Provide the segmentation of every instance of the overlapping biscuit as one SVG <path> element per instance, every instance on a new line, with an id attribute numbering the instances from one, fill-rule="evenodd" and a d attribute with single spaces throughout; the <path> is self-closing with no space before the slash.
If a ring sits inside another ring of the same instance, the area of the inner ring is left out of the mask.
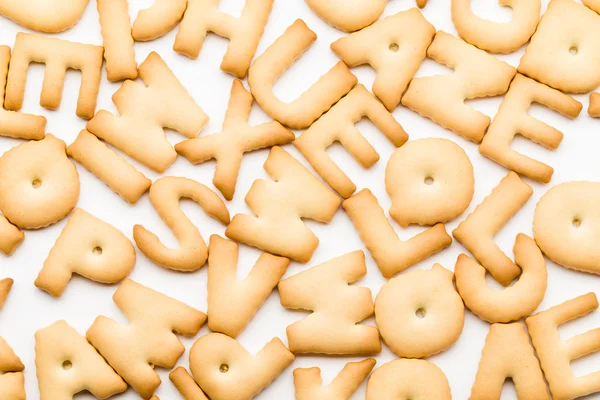
<path id="1" fill-rule="evenodd" d="M 0 252 L 6 255 L 11 255 L 16 249 L 24 240 L 24 233 L 15 226 L 8 221 L 4 216 L 0 215 Z"/>
<path id="2" fill-rule="evenodd" d="M 180 366 L 175 369 L 169 374 L 169 378 L 178 391 L 181 395 L 184 400 L 209 400 L 185 368 Z"/>
<path id="3" fill-rule="evenodd" d="M 287 103 L 280 100 L 273 94 L 273 86 L 278 77 L 304 53 L 317 38 L 316 34 L 299 18 L 279 37 L 275 41 L 269 48 L 254 61 L 248 72 L 248 81 L 251 92 L 259 105 L 270 117 L 291 128 L 298 129 L 307 128 L 341 98 L 350 91 L 357 82 L 357 78 L 351 73 L 343 62 L 339 62 L 298 98 Z"/>
<path id="4" fill-rule="evenodd" d="M 7 400 L 25 400 L 26 397 L 23 371 L 25 367 L 19 358 L 5 340 L 0 336 L 0 399 Z"/>
<path id="5" fill-rule="evenodd" d="M 132 28 L 132 36 L 137 41 L 148 41 L 153 40 L 166 34 L 178 24 L 182 18 L 188 4 L 188 0 L 155 0 L 150 7 L 140 11 L 134 21 Z"/>
<path id="6" fill-rule="evenodd" d="M 0 310 L 1 310 L 5 303 L 11 290 L 14 283 L 14 280 L 11 278 L 5 278 L 1 280 L 0 281 Z"/>
<path id="7" fill-rule="evenodd" d="M 326 152 L 327 148 L 337 142 L 341 143 L 364 168 L 371 168 L 380 158 L 378 153 L 354 125 L 362 119 L 366 117 L 397 147 L 401 146 L 408 140 L 408 136 L 402 127 L 377 99 L 369 93 L 365 87 L 359 84 L 352 89 L 349 93 L 316 121 L 293 143 L 324 180 L 344 198 L 350 197 L 356 191 L 356 186 L 352 181 L 331 158 Z"/>
<path id="8" fill-rule="evenodd" d="M 368 288 L 350 285 L 367 274 L 363 251 L 356 251 L 333 259 L 281 281 L 278 286 L 282 306 L 289 309 L 312 311 L 311 315 L 302 320 L 289 325 L 286 330 L 290 350 L 294 353 L 345 354 L 373 354 L 381 351 L 378 328 L 359 323 L 372 315 L 374 310 L 371 292 Z"/>
<path id="9" fill-rule="evenodd" d="M 101 33 L 103 38 L 104 56 L 106 61 L 107 79 L 112 82 L 127 79 L 134 79 L 138 77 L 137 64 L 135 57 L 134 43 L 128 10 L 128 4 L 127 0 L 97 0 L 97 7 L 100 21 Z"/>
<path id="10" fill-rule="evenodd" d="M 356 31 L 368 26 L 378 19 L 383 12 L 388 0 L 372 0 L 367 2 L 360 0 L 305 0 L 311 9 L 321 18 L 329 24 L 343 31 L 352 32 Z"/>
<path id="11" fill-rule="evenodd" d="M 14 22 L 27 28 L 37 31 L 49 33 L 56 33 L 64 31 L 75 25 L 79 20 L 88 4 L 88 0 L 37 0 L 24 2 L 19 0 L 3 0 L 0 4 L 0 14 L 10 19 Z"/>

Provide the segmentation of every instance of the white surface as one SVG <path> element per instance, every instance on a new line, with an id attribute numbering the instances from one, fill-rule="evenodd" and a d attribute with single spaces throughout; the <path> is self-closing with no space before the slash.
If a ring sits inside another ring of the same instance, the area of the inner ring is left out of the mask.
<path id="1" fill-rule="evenodd" d="M 10 297 L 0 315 L 0 332 L 25 363 L 26 386 L 28 399 L 39 398 L 35 373 L 34 331 L 63 318 L 83 334 L 100 313 L 125 323 L 125 318 L 110 299 L 117 286 L 105 286 L 77 277 L 72 280 L 61 298 L 55 299 L 35 287 L 33 283 L 49 251 L 65 224 L 64 220 L 46 229 L 26 232 L 25 241 L 10 258 L 0 256 L 0 277 L 11 277 L 16 280 Z M 577 120 L 571 121 L 540 106 L 533 106 L 531 114 L 565 132 L 565 137 L 558 151 L 549 152 L 525 140 L 515 140 L 514 147 L 552 165 L 557 170 L 550 186 L 526 181 L 536 189 L 533 197 L 496 237 L 497 243 L 511 257 L 515 235 L 520 232 L 530 235 L 535 204 L 551 185 L 572 180 L 600 180 L 598 153 L 600 122 L 587 116 L 588 95 L 575 96 L 584 104 L 584 110 Z M 171 50 L 177 28 L 165 37 L 149 43 L 135 43 L 136 59 L 141 63 L 152 49 L 160 54 L 211 119 L 202 135 L 219 132 L 227 104 L 232 78 L 218 69 L 228 41 L 209 34 L 198 60 L 190 60 Z M 320 38 L 277 84 L 275 92 L 284 99 L 292 99 L 315 81 L 339 60 L 329 49 L 330 42 L 344 35 L 318 18 L 302 0 L 277 0 L 257 53 L 261 54 L 296 18 L 302 18 Z M 115 226 L 131 238 L 133 225 L 139 223 L 156 233 L 166 245 L 176 246 L 175 239 L 152 208 L 146 195 L 134 206 L 130 206 L 90 173 L 77 164 L 81 182 L 81 194 L 78 206 Z M 474 380 L 488 325 L 467 311 L 462 336 L 451 349 L 428 359 L 443 369 L 450 383 L 454 399 L 467 399 Z M 476 178 L 475 196 L 467 212 L 471 212 L 508 171 L 479 155 L 475 145 L 400 106 L 393 113 L 412 139 L 424 137 L 445 137 L 464 147 L 474 165 Z M 137 264 L 130 278 L 206 312 L 207 268 L 188 274 L 170 271 L 154 264 L 138 251 Z M 42 109 L 38 104 L 44 66 L 35 65 L 30 68 L 23 111 L 48 117 L 48 131 L 70 144 L 86 123 L 74 114 L 79 85 L 79 72 L 68 72 L 61 109 L 55 112 Z M 387 212 L 391 203 L 384 187 L 384 167 L 394 147 L 368 122 L 360 122 L 359 128 L 381 155 L 381 161 L 369 170 L 363 170 L 340 146 L 330 149 L 334 158 L 356 183 L 359 189 L 369 187 Z M 286 277 L 332 258 L 364 247 L 345 212 L 341 208 L 330 225 L 306 222 L 322 242 L 307 266 L 292 262 Z M 276 290 L 238 339 L 250 352 L 257 352 L 271 337 L 278 336 L 286 343 L 285 327 L 307 314 L 283 310 Z M 549 285 L 541 310 L 594 290 L 599 294 L 600 277 L 571 271 L 548 262 Z M 363 358 L 299 357 L 258 399 L 293 399 L 293 373 L 293 368 L 319 366 L 327 384 L 347 362 Z M 245 156 L 234 200 L 228 204 L 231 215 L 249 211 L 243 200 L 254 179 L 267 177 L 261 166 L 269 151 L 263 150 Z M 95 1 L 91 1 L 81 21 L 72 29 L 57 37 L 102 45 Z M 212 188 L 213 162 L 194 167 L 180 156 L 164 175 L 185 176 L 195 179 Z M 200 229 L 206 241 L 212 233 L 223 235 L 225 227 L 208 217 L 192 201 L 182 201 L 183 210 Z M 450 0 L 432 0 L 422 12 L 436 28 L 455 33 L 450 17 Z M 463 248 L 456 240 L 451 247 L 409 269 L 427 269 L 437 262 L 451 270 Z M 510 10 L 499 8 L 493 0 L 473 0 L 473 6 L 479 15 L 499 21 L 510 21 Z M 600 325 L 600 311 L 565 326 L 560 330 L 563 339 Z M 368 275 L 358 284 L 370 287 L 374 297 L 385 281 L 367 251 Z M 97 109 L 115 110 L 110 98 L 120 85 L 108 83 L 104 71 Z M 0 17 L 0 44 L 13 45 L 16 32 L 24 29 Z M 156 394 L 164 400 L 180 398 L 168 378 L 168 370 L 157 369 L 163 381 Z M 239 276 L 245 276 L 258 256 L 258 251 L 242 245 Z M 578 376 L 599 368 L 600 356 L 593 355 L 572 364 Z M 501 101 L 501 97 L 468 102 L 492 117 Z M 414 0 L 391 0 L 384 13 L 388 15 L 414 6 Z M 371 87 L 374 73 L 369 66 L 351 69 L 367 87 Z M 222 9 L 239 16 L 243 0 L 222 0 Z M 442 72 L 446 69 L 427 59 L 417 76 Z M 133 19 L 139 10 L 150 5 L 152 0 L 130 0 L 130 12 Z M 269 120 L 255 104 L 250 122 L 257 123 Z M 396 357 L 385 347 L 377 359 L 377 367 Z M 0 153 L 18 144 L 19 140 L 0 138 Z M 421 229 L 415 228 L 403 230 L 393 223 L 401 238 L 409 238 Z M 516 66 L 523 50 L 500 58 Z M 159 176 L 136 162 L 132 163 L 155 181 Z M 504 399 L 516 398 L 512 385 L 505 384 Z M 139 399 L 131 389 L 117 399 Z M 167 137 L 174 143 L 182 140 L 182 136 L 170 131 Z M 284 148 L 308 165 L 291 144 Z M 445 226 L 450 233 L 465 215 Z M 364 382 L 352 399 L 364 398 Z M 183 342 L 188 350 L 196 338 L 184 338 Z M 178 364 L 188 367 L 187 351 Z M 198 336 L 209 332 L 205 325 Z M 88 393 L 76 398 L 92 398 Z M 364 323 L 374 324 L 372 317 Z"/>

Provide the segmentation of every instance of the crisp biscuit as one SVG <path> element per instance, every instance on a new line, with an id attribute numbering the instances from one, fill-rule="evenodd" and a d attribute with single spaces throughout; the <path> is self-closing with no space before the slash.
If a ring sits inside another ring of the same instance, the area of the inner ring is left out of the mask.
<path id="1" fill-rule="evenodd" d="M 498 0 L 500 5 L 510 7 L 512 11 L 512 21 L 508 23 L 497 22 L 484 19 L 476 15 L 471 8 L 471 0 L 452 0 L 451 10 L 453 23 L 460 37 L 467 42 L 483 50 L 495 53 L 509 53 L 517 50 L 527 43 L 535 31 L 540 19 L 541 0 Z"/>
<path id="2" fill-rule="evenodd" d="M 533 194 L 533 190 L 529 185 L 522 181 L 516 173 L 510 171 L 483 201 L 475 209 L 451 234 L 471 253 L 492 276 L 498 282 L 504 286 L 508 286 L 520 273 L 520 269 L 494 242 L 494 237 L 500 230 L 519 210 Z"/>
<path id="3" fill-rule="evenodd" d="M 414 359 L 399 359 L 387 363 L 376 369 L 371 376 L 367 385 L 366 400 L 422 399 L 451 400 L 451 390 L 444 372 L 438 367 L 429 361 Z"/>
<path id="4" fill-rule="evenodd" d="M 198 229 L 181 210 L 179 204 L 180 198 L 188 198 L 199 204 L 207 214 L 226 226 L 230 221 L 230 216 L 225 204 L 217 194 L 204 185 L 191 179 L 180 177 L 163 177 L 154 182 L 150 188 L 149 197 L 151 202 L 157 213 L 173 233 L 179 242 L 179 248 L 171 249 L 165 246 L 156 235 L 137 223 L 134 227 L 133 236 L 137 246 L 146 256 L 156 263 L 167 268 L 180 271 L 194 271 L 202 267 L 206 262 L 208 255 L 207 246 Z"/>
<path id="5" fill-rule="evenodd" d="M 401 241 L 386 217 L 376 198 L 369 189 L 364 189 L 343 202 L 343 207 L 348 215 L 365 245 L 371 254 L 384 277 L 389 278 L 411 266 L 446 248 L 452 243 L 452 239 L 447 233 L 443 224 L 438 224 L 415 236 L 406 241 Z"/>
<path id="6" fill-rule="evenodd" d="M 486 269 L 476 261 L 463 254 L 459 255 L 455 268 L 456 287 L 467 308 L 482 319 L 492 323 L 507 322 L 518 320 L 529 315 L 536 310 L 544 297 L 547 286 L 547 274 L 545 260 L 540 250 L 533 239 L 523 234 L 518 234 L 514 245 L 515 263 L 523 270 L 518 281 L 513 285 L 501 290 L 496 290 L 488 286 L 486 282 Z"/>
<path id="7" fill-rule="evenodd" d="M 344 198 L 350 197 L 356 190 L 356 186 L 352 181 L 331 158 L 326 152 L 327 148 L 337 142 L 341 143 L 364 168 L 369 168 L 379 161 L 379 155 L 372 146 L 354 125 L 366 116 L 396 147 L 401 146 L 408 140 L 408 136 L 402 127 L 377 99 L 367 91 L 363 85 L 359 84 L 352 89 L 349 93 L 316 121 L 293 143 L 309 162 L 315 170 L 329 185 Z"/>
<path id="8" fill-rule="evenodd" d="M 180 394 L 184 400 L 209 400 L 185 368 L 180 366 L 178 367 L 169 374 L 169 378 Z"/>
<path id="9" fill-rule="evenodd" d="M 563 92 L 572 93 L 585 93 L 593 90 L 600 85 L 600 70 L 596 67 L 600 62 L 600 41 L 597 40 L 600 35 L 600 16 L 595 12 L 572 0 L 552 0 L 542 18 L 530 43 L 527 47 L 518 67 L 520 73 Z"/>
<path id="10" fill-rule="evenodd" d="M 143 194 L 150 188 L 152 181 L 130 164 L 122 157 L 107 146 L 94 135 L 84 129 L 80 132 L 75 141 L 67 147 L 67 154 L 82 165 L 96 176 L 122 198 L 132 204 L 136 203 Z"/>
<path id="11" fill-rule="evenodd" d="M 76 111 L 77 116 L 88 119 L 94 116 L 101 77 L 104 50 L 101 46 L 97 46 L 19 32 L 16 37 L 9 69 L 5 94 L 4 105 L 9 110 L 17 111 L 22 108 L 29 64 L 33 62 L 45 64 L 44 79 L 40 97 L 40 105 L 48 109 L 58 109 L 61 103 L 65 77 L 67 69 L 81 70 L 81 82 Z"/>
<path id="12" fill-rule="evenodd" d="M 17 24 L 36 31 L 50 33 L 56 33 L 64 31 L 74 26 L 79 20 L 88 4 L 88 0 L 55 0 L 33 1 L 11 0 L 2 0 L 0 3 L 0 15 L 7 17 Z"/>
<path id="13" fill-rule="evenodd" d="M 210 333 L 199 338 L 193 345 L 190 351 L 190 369 L 195 380 L 203 391 L 212 399 L 225 400 L 250 400 L 259 393 L 283 372 L 293 361 L 295 357 L 283 344 L 277 337 L 268 342 L 255 356 L 251 354 L 234 339 L 219 333 Z"/>
<path id="14" fill-rule="evenodd" d="M 600 380 L 598 380 L 599 370 L 583 376 L 575 376 L 570 366 L 571 362 L 592 353 L 600 351 L 600 329 L 591 330 L 573 337 L 565 341 L 561 340 L 558 327 L 563 324 L 583 316 L 598 308 L 598 301 L 594 293 L 588 293 L 536 314 L 526 319 L 527 328 L 538 357 L 553 399 L 560 400 L 572 399 L 600 392 Z"/>
<path id="15" fill-rule="evenodd" d="M 524 326 L 520 321 L 510 324 L 492 324 L 486 339 L 474 384 L 471 393 L 470 400 L 500 400 L 504 383 L 507 378 L 511 378 L 514 384 L 518 400 L 550 400 L 542 372 L 538 361 L 534 354 L 534 350 L 529 342 L 529 338 Z"/>
<path id="16" fill-rule="evenodd" d="M 470 160 L 462 148 L 451 141 L 439 138 L 426 138 L 409 142 L 393 152 L 386 167 L 385 178 L 386 189 L 392 201 L 390 215 L 404 228 L 411 224 L 428 225 L 450 221 L 461 215 L 467 208 L 471 202 L 474 192 L 474 176 L 473 167 Z"/>
<path id="17" fill-rule="evenodd" d="M 100 21 L 101 33 L 103 38 L 104 56 L 106 61 L 107 79 L 113 82 L 128 79 L 134 79 L 138 77 L 137 64 L 135 57 L 134 44 L 128 10 L 128 4 L 127 0 L 97 0 L 97 7 Z"/>
<path id="18" fill-rule="evenodd" d="M 351 67 L 368 64 L 375 69 L 376 74 L 372 89 L 373 93 L 380 99 L 387 109 L 391 111 L 397 107 L 409 83 L 427 55 L 427 49 L 431 43 L 435 34 L 435 27 L 428 22 L 418 10 L 413 8 L 387 17 L 360 31 L 341 38 L 331 44 L 332 51 L 337 54 L 344 63 Z"/>
<path id="19" fill-rule="evenodd" d="M 600 211 L 597 206 L 600 198 L 600 182 L 575 181 L 560 184 L 547 191 L 541 198 L 536 205 L 533 222 L 533 232 L 535 241 L 545 255 L 554 262 L 568 268 L 600 275 L 600 250 L 597 244 L 597 239 L 600 232 Z"/>
<path id="20" fill-rule="evenodd" d="M 113 94 L 112 99 L 120 115 L 118 116 L 104 110 L 99 111 L 87 124 L 88 131 L 119 149 L 138 161 L 158 172 L 163 172 L 175 161 L 177 154 L 165 136 L 163 128 L 170 128 L 190 139 L 196 137 L 208 121 L 208 117 L 157 53 L 152 52 L 139 67 L 139 76 L 147 86 L 141 85 L 133 81 L 125 81 L 118 91 Z"/>
<path id="21" fill-rule="evenodd" d="M 316 34 L 308 28 L 304 21 L 298 19 L 261 55 L 254 61 L 248 72 L 248 81 L 251 92 L 257 103 L 270 117 L 291 128 L 298 129 L 307 128 L 341 98 L 351 90 L 357 82 L 357 78 L 350 72 L 344 63 L 340 61 L 299 97 L 291 102 L 287 103 L 278 99 L 273 92 L 273 86 L 278 77 L 306 51 L 317 38 Z"/>
<path id="22" fill-rule="evenodd" d="M 88 213 L 82 209 L 76 208 L 49 253 L 35 281 L 36 286 L 56 297 L 60 297 L 74 273 L 97 282 L 111 284 L 117 283 L 126 277 L 133 269 L 136 259 L 134 247 L 128 238 L 112 225 Z"/>
<path id="23" fill-rule="evenodd" d="M 418 270 L 400 275 L 388 281 L 380 290 L 375 301 L 375 319 L 382 338 L 391 351 L 400 357 L 413 358 L 424 358 L 446 350 L 457 341 L 463 329 L 464 321 L 464 306 L 461 298 L 454 288 L 453 283 L 454 276 L 452 272 L 436 263 L 431 270 Z"/>
<path id="24" fill-rule="evenodd" d="M 0 209 L 8 221 L 20 228 L 29 229 L 36 229 L 45 227 L 58 221 L 67 216 L 73 209 L 78 201 L 80 189 L 79 176 L 74 165 L 67 157 L 65 152 L 66 146 L 64 142 L 48 133 L 43 140 L 26 142 L 19 145 L 4 153 L 0 159 Z"/>
<path id="25" fill-rule="evenodd" d="M 426 7 L 427 3 L 428 5 L 428 0 L 416 0 L 417 6 L 422 9 L 422 8 Z"/>
<path id="26" fill-rule="evenodd" d="M 388 0 L 371 0 L 369 1 L 355 0 L 350 1 L 346 0 L 305 0 L 311 9 L 321 18 L 330 25 L 347 32 L 354 32 L 370 25 L 377 20 L 384 10 Z"/>
<path id="27" fill-rule="evenodd" d="M 5 94 L 5 90 L 11 55 L 11 49 L 7 46 L 0 46 L 0 136 L 4 136 L 32 140 L 39 140 L 44 138 L 47 121 L 45 117 L 8 111 L 3 108 Z"/>
<path id="28" fill-rule="evenodd" d="M 24 240 L 24 233 L 15 226 L 10 223 L 4 216 L 0 215 L 0 252 L 8 256 L 12 254 L 16 249 Z"/>
<path id="29" fill-rule="evenodd" d="M 528 157 L 509 148 L 513 138 L 518 134 L 551 150 L 557 149 L 563 138 L 563 133 L 529 115 L 527 111 L 533 103 L 544 105 L 572 119 L 576 118 L 582 110 L 582 104 L 571 97 L 517 73 L 501 105 L 479 147 L 479 152 L 486 157 L 502 165 L 507 168 L 531 179 L 546 183 L 550 182 L 554 171 L 552 167 L 534 159 Z"/>
<path id="30" fill-rule="evenodd" d="M 7 400 L 25 400 L 26 398 L 24 382 L 24 375 L 22 371 L 24 370 L 24 365 L 4 339 L 0 336 L 0 399 Z"/>
<path id="31" fill-rule="evenodd" d="M 278 286 L 282 306 L 289 309 L 313 311 L 309 316 L 288 326 L 286 330 L 290 350 L 294 353 L 342 354 L 347 355 L 372 354 L 381 352 L 381 345 L 377 328 L 359 323 L 374 314 L 371 290 L 365 287 L 350 285 L 365 276 L 367 272 L 364 253 L 359 250 L 333 259 L 281 281 Z"/>
<path id="32" fill-rule="evenodd" d="M 219 10 L 219 0 L 188 0 L 188 4 L 180 24 L 179 30 L 172 48 L 179 53 L 194 59 L 198 57 L 204 40 L 208 32 L 213 32 L 219 36 L 229 38 L 229 45 L 221 63 L 221 69 L 241 79 L 245 77 L 260 40 L 262 36 L 272 8 L 274 0 L 245 0 L 241 15 L 236 18 Z"/>
<path id="33" fill-rule="evenodd" d="M 589 105 L 588 112 L 591 117 L 600 118 L 600 93 L 591 93 L 589 99 Z"/>
<path id="34" fill-rule="evenodd" d="M 439 75 L 417 78 L 413 79 L 401 101 L 403 105 L 447 128 L 469 140 L 478 143 L 482 140 L 483 136 L 491 121 L 490 117 L 465 104 L 465 100 L 485 97 L 502 95 L 507 91 L 510 83 L 516 73 L 516 69 L 479 49 L 443 31 L 438 31 L 431 45 L 427 51 L 428 57 L 454 70 L 454 74 L 448 75 Z"/>
<path id="35" fill-rule="evenodd" d="M 255 126 L 249 126 L 248 121 L 253 101 L 253 97 L 244 87 L 241 81 L 235 79 L 232 85 L 229 103 L 223 124 L 222 132 L 183 141 L 175 145 L 175 150 L 194 164 L 199 164 L 212 159 L 216 159 L 216 166 L 213 183 L 227 200 L 232 200 L 234 193 L 244 153 L 287 143 L 295 139 L 295 135 L 284 127 L 278 122 L 274 121 Z"/>
<path id="36" fill-rule="evenodd" d="M 322 385 L 321 371 L 318 367 L 308 368 L 296 368 L 293 373 L 294 377 L 295 395 L 295 400 L 348 400 L 371 371 L 376 363 L 376 359 L 370 358 L 359 362 L 353 362 L 347 363 L 344 367 L 328 386 L 324 387 Z"/>
<path id="37" fill-rule="evenodd" d="M 75 394 L 85 390 L 91 392 L 95 397 L 103 399 L 127 390 L 127 385 L 86 340 L 85 338 L 63 320 L 35 332 L 35 360 L 40 396 L 40 400 L 53 400 L 72 399 Z"/>
<path id="38" fill-rule="evenodd" d="M 144 398 L 150 398 L 161 383 L 159 375 L 155 372 L 153 366 L 172 369 L 186 349 L 177 337 L 176 333 L 186 336 L 194 336 L 207 319 L 205 314 L 183 303 L 126 278 L 112 298 L 130 322 L 129 326 L 99 315 L 85 335 L 89 341 L 125 381 L 131 385 L 134 390 Z"/>
<path id="39" fill-rule="evenodd" d="M 149 8 L 141 10 L 134 21 L 132 29 L 132 35 L 135 41 L 151 41 L 164 35 L 174 28 L 181 20 L 188 4 L 188 0 L 155 0 Z"/>
<path id="40" fill-rule="evenodd" d="M 282 256 L 301 262 L 309 262 L 319 243 L 318 238 L 306 226 L 302 220 L 304 218 L 326 223 L 331 221 L 341 202 L 338 196 L 323 184 L 298 161 L 280 147 L 273 147 L 264 165 L 265 170 L 274 181 L 255 180 L 244 200 L 257 217 L 245 214 L 238 214 L 234 216 L 225 233 L 229 238 L 263 250 L 273 254 Z"/>
<path id="41" fill-rule="evenodd" d="M 242 331 L 277 285 L 285 273 L 290 262 L 287 258 L 274 256 L 267 253 L 262 253 L 246 278 L 242 280 L 237 280 L 238 246 L 235 242 L 224 239 L 217 235 L 212 235 L 209 244 L 208 269 L 208 326 L 211 331 L 223 333 L 234 338 Z"/>
<path id="42" fill-rule="evenodd" d="M 1 310 L 5 303 L 7 299 L 12 287 L 14 283 L 14 280 L 10 278 L 5 278 L 1 280 L 0 281 L 0 310 Z"/>

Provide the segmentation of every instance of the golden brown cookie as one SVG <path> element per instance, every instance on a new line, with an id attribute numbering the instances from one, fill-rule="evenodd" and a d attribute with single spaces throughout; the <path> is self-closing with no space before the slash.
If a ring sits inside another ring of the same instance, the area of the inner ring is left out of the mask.
<path id="1" fill-rule="evenodd" d="M 24 233 L 15 226 L 8 221 L 4 216 L 0 215 L 0 252 L 8 256 L 12 254 L 16 249 L 24 240 Z"/>
<path id="2" fill-rule="evenodd" d="M 5 278 L 1 280 L 0 281 L 0 310 L 1 310 L 5 303 L 7 299 L 13 285 L 15 281 L 11 278 Z"/>
<path id="3" fill-rule="evenodd" d="M 588 112 L 591 117 L 600 118 L 600 93 L 591 93 L 589 99 L 589 105 Z"/>
<path id="4" fill-rule="evenodd" d="M 181 395 L 184 400 L 209 400 L 185 368 L 180 366 L 178 367 L 169 374 L 169 378 L 178 391 Z"/>
<path id="5" fill-rule="evenodd" d="M 25 400 L 26 398 L 23 371 L 25 367 L 19 358 L 5 340 L 0 336 L 0 399 L 7 400 Z"/>
<path id="6" fill-rule="evenodd" d="M 305 0 L 311 9 L 321 18 L 329 24 L 343 31 L 351 32 L 359 30 L 369 25 L 378 19 L 383 12 L 388 0 L 372 0 L 368 1 L 356 0 Z"/>
<path id="7" fill-rule="evenodd" d="M 0 14 L 10 19 L 16 23 L 30 29 L 42 32 L 51 33 L 56 33 L 64 31 L 70 28 L 79 21 L 88 4 L 88 0 L 50 0 L 36 1 L 4 0 L 0 2 Z"/>

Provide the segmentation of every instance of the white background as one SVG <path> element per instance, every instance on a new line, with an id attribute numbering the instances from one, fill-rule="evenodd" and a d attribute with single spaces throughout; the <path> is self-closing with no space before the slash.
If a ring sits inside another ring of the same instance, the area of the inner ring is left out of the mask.
<path id="1" fill-rule="evenodd" d="M 63 318 L 83 335 L 98 314 L 105 315 L 125 323 L 125 319 L 110 298 L 118 286 L 105 286 L 75 276 L 60 299 L 56 299 L 35 287 L 33 283 L 50 249 L 66 223 L 66 219 L 46 229 L 26 232 L 24 242 L 11 257 L 0 256 L 0 277 L 13 277 L 16 283 L 0 315 L 0 332 L 25 363 L 27 398 L 39 398 L 35 373 L 34 332 Z M 550 152 L 518 137 L 513 147 L 553 166 L 556 171 L 550 186 L 527 181 L 535 190 L 533 197 L 496 237 L 497 243 L 511 257 L 515 235 L 520 232 L 530 235 L 535 203 L 551 185 L 573 180 L 600 180 L 598 151 L 600 122 L 587 116 L 588 95 L 575 96 L 585 106 L 578 120 L 572 121 L 539 106 L 532 107 L 531 114 L 564 132 L 565 137 L 558 151 Z M 140 64 L 152 49 L 159 53 L 211 119 L 201 135 L 219 132 L 226 109 L 233 77 L 218 69 L 228 41 L 209 34 L 198 59 L 191 60 L 171 50 L 177 28 L 163 38 L 149 43 L 135 43 L 136 57 Z M 257 54 L 261 54 L 295 19 L 302 18 L 318 36 L 317 42 L 277 83 L 275 91 L 283 100 L 291 100 L 305 90 L 338 61 L 328 45 L 344 34 L 319 19 L 302 0 L 276 0 Z M 176 240 L 152 208 L 146 194 L 134 207 L 128 204 L 85 169 L 77 165 L 81 182 L 81 193 L 78 206 L 115 226 L 131 238 L 133 225 L 139 223 L 157 234 L 167 246 L 177 246 Z M 429 359 L 444 371 L 451 385 L 454 399 L 466 399 L 469 395 L 489 325 L 466 311 L 464 332 L 453 348 Z M 476 145 L 401 106 L 392 113 L 413 139 L 424 137 L 443 137 L 454 141 L 464 148 L 474 165 L 476 182 L 475 196 L 467 212 L 471 212 L 508 171 L 479 155 Z M 44 66 L 34 64 L 29 71 L 23 111 L 48 117 L 48 131 L 70 144 L 87 122 L 75 116 L 79 79 L 79 72 L 69 70 L 60 111 L 43 110 L 38 104 Z M 206 312 L 207 267 L 193 273 L 177 273 L 155 265 L 138 251 L 137 264 L 130 278 Z M 385 165 L 394 148 L 367 120 L 357 125 L 381 155 L 381 161 L 369 170 L 364 170 L 340 147 L 333 147 L 329 152 L 360 188 L 372 189 L 387 214 L 391 203 L 384 186 Z M 322 242 L 307 266 L 292 262 L 286 277 L 333 258 L 364 247 L 345 212 L 340 208 L 330 225 L 306 222 Z M 278 336 L 286 343 L 285 327 L 307 314 L 283 310 L 275 291 L 238 339 L 251 352 L 257 352 L 271 337 Z M 548 289 L 541 310 L 590 291 L 598 290 L 600 277 L 567 270 L 548 261 Z M 299 357 L 281 376 L 257 397 L 263 399 L 292 399 L 293 393 L 293 368 L 319 366 L 327 384 L 347 362 L 363 358 Z M 269 151 L 263 150 L 245 156 L 234 200 L 227 204 L 231 215 L 250 212 L 243 199 L 255 178 L 268 178 L 261 166 Z M 98 45 L 102 44 L 95 1 L 92 0 L 78 25 L 57 37 Z M 212 187 L 213 161 L 194 167 L 182 156 L 163 175 L 186 176 Z M 213 232 L 224 236 L 224 226 L 206 216 L 195 203 L 183 199 L 182 208 L 201 231 L 206 241 Z M 438 28 L 456 34 L 450 19 L 450 0 L 432 0 L 422 13 Z M 451 247 L 409 269 L 428 269 L 436 262 L 453 270 L 456 258 L 464 249 L 456 240 Z M 476 14 L 498 21 L 510 21 L 510 9 L 501 9 L 493 0 L 472 0 Z M 600 325 L 600 311 L 561 327 L 560 334 L 563 339 Z M 375 296 L 385 281 L 367 251 L 368 275 L 357 284 L 368 286 Z M 110 98 L 120 85 L 109 83 L 104 71 L 97 109 L 115 110 Z M 12 46 L 17 32 L 24 29 L 0 17 L 0 43 Z M 571 364 L 577 376 L 599 369 L 600 356 L 593 355 Z M 164 400 L 180 398 L 168 378 L 168 370 L 156 369 L 164 381 L 156 393 Z M 244 278 L 260 252 L 242 245 L 239 275 Z M 498 97 L 468 102 L 475 108 L 493 117 L 502 99 Z M 413 0 L 390 0 L 383 15 L 389 15 L 415 6 Z M 369 66 L 351 69 L 367 87 L 371 86 L 375 74 Z M 417 76 L 449 72 L 430 60 L 426 60 Z M 236 16 L 241 11 L 243 0 L 222 0 L 221 9 Z M 132 21 L 139 10 L 150 5 L 152 0 L 132 0 L 129 5 Z M 265 115 L 255 104 L 251 118 L 252 124 L 268 121 Z M 377 359 L 377 367 L 396 357 L 385 347 Z M 0 154 L 22 141 L 0 138 Z M 401 238 L 405 239 L 419 232 L 420 228 L 401 229 L 393 223 Z M 500 58 L 516 66 L 523 50 Z M 513 386 L 505 383 L 503 399 L 516 398 Z M 128 159 L 154 181 L 159 177 L 156 173 Z M 184 138 L 173 131 L 166 134 L 173 144 Z M 133 399 L 140 398 L 131 390 L 114 398 Z M 309 166 L 291 144 L 284 148 Z M 364 383 L 352 399 L 364 398 Z M 188 350 L 196 338 L 184 338 L 183 342 Z M 188 368 L 188 351 L 178 362 Z M 458 225 L 458 220 L 445 225 L 449 233 Z M 206 325 L 197 336 L 208 333 Z M 88 393 L 77 398 L 92 398 Z M 364 323 L 374 324 L 372 317 Z"/>

